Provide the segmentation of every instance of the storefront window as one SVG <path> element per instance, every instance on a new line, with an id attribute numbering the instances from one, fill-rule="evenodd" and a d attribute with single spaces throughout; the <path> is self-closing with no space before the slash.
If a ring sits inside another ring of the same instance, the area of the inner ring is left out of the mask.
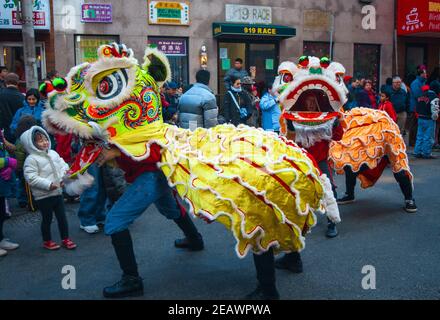
<path id="1" fill-rule="evenodd" d="M 380 58 L 381 46 L 373 44 L 354 44 L 354 72 L 353 77 L 361 79 L 370 79 L 373 83 L 373 87 L 378 91 L 380 83 Z"/>
<path id="2" fill-rule="evenodd" d="M 303 55 L 311 56 L 315 56 L 320 58 L 323 57 L 330 57 L 330 42 L 322 42 L 308 41 L 304 41 L 303 46 Z M 333 52 L 333 47 L 332 50 Z"/>
<path id="3" fill-rule="evenodd" d="M 20 80 L 19 86 L 22 91 L 26 91 L 26 81 L 24 65 L 24 57 L 23 44 L 18 42 L 0 42 L 0 52 L 2 53 L 0 56 L 0 65 L 6 66 L 10 72 L 14 72 L 19 76 Z M 46 76 L 46 62 L 44 48 L 44 43 L 37 42 L 35 46 L 36 47 L 37 71 L 38 81 L 42 81 Z"/>
<path id="4" fill-rule="evenodd" d="M 156 46 L 161 51 L 165 53 L 170 63 L 171 70 L 172 76 L 172 81 L 184 86 L 189 83 L 188 60 L 188 42 L 187 38 L 155 37 L 148 37 L 148 43 Z"/>
<path id="5" fill-rule="evenodd" d="M 92 62 L 98 60 L 97 51 L 100 45 L 107 44 L 114 42 L 119 42 L 119 36 L 111 36 L 107 35 L 103 36 L 95 35 L 75 35 L 75 61 L 76 65 L 86 62 Z"/>

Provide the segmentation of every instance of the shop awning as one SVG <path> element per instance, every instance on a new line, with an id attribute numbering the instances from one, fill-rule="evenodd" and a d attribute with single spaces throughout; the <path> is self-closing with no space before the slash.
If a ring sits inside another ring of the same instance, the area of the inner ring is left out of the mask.
<path id="1" fill-rule="evenodd" d="M 296 36 L 296 29 L 291 27 L 276 25 L 248 24 L 219 23 L 213 23 L 213 36 L 217 38 L 234 38 L 241 37 L 239 38 L 248 37 L 254 38 L 256 37 L 264 39 L 276 38 L 277 39 L 283 39 L 290 38 Z"/>
<path id="2" fill-rule="evenodd" d="M 440 37 L 440 0 L 397 0 L 397 31 L 398 35 L 423 36 Z"/>

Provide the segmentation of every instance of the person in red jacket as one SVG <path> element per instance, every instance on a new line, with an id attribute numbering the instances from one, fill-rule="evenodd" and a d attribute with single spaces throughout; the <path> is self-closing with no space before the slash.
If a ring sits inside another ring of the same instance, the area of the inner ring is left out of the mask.
<path id="1" fill-rule="evenodd" d="M 382 92 L 380 96 L 380 103 L 378 109 L 386 112 L 393 120 L 393 121 L 397 123 L 397 115 L 394 109 L 393 105 L 390 101 L 390 93 L 386 91 L 384 92 Z"/>
<path id="2" fill-rule="evenodd" d="M 371 80 L 366 80 L 364 87 L 364 88 L 367 93 L 371 103 L 371 108 L 376 109 L 377 109 L 376 94 L 373 89 L 373 84 Z"/>
<path id="3" fill-rule="evenodd" d="M 118 165 L 125 173 L 125 177 L 129 185 L 124 193 L 107 214 L 104 232 L 111 237 L 113 246 L 121 268 L 123 272 L 122 279 L 111 286 L 104 288 L 103 295 L 108 298 L 119 298 L 131 296 L 139 296 L 143 294 L 143 286 L 142 279 L 139 275 L 131 237 L 128 228 L 153 202 L 161 214 L 169 219 L 173 219 L 187 237 L 182 240 L 176 240 L 175 247 L 186 248 L 195 251 L 203 249 L 203 239 L 189 216 L 178 203 L 162 171 L 158 169 L 157 163 L 161 160 L 161 147 L 152 143 L 149 147 L 149 155 L 145 160 L 136 161 L 115 147 L 108 149 L 104 148 L 97 160 L 97 164 L 101 166 L 114 158 Z"/>
<path id="4" fill-rule="evenodd" d="M 337 117 L 328 122 L 332 124 L 331 131 L 331 139 L 316 139 L 317 141 L 311 145 L 301 145 L 295 137 L 296 133 L 295 124 L 291 121 L 287 119 L 287 124 L 289 131 L 287 136 L 290 140 L 297 141 L 297 143 L 308 151 L 313 157 L 322 173 L 326 174 L 330 180 L 335 198 L 337 198 L 336 190 L 336 186 L 334 182 L 332 171 L 329 165 L 328 159 L 329 147 L 331 141 L 338 141 L 342 139 L 343 133 L 343 129 Z M 302 273 L 302 263 L 300 255 L 298 252 L 292 252 L 285 255 L 275 261 L 275 267 L 279 269 L 286 269 L 295 273 Z M 321 112 L 318 100 L 315 93 L 312 93 L 305 96 L 304 100 L 304 110 L 307 112 Z M 335 224 L 328 219 L 328 226 L 326 234 L 327 238 L 333 238 L 339 235 Z"/>

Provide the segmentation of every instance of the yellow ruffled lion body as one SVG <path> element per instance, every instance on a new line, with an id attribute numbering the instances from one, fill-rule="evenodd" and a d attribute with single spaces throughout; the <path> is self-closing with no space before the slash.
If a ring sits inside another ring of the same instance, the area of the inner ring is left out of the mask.
<path id="1" fill-rule="evenodd" d="M 145 157 L 145 142 L 156 143 L 162 146 L 162 162 L 160 166 L 167 178 L 170 185 L 175 186 L 181 198 L 189 204 L 192 213 L 207 220 L 220 222 L 232 232 L 237 242 L 236 251 L 241 258 L 250 250 L 257 253 L 266 251 L 272 246 L 276 252 L 285 251 L 300 251 L 304 246 L 303 234 L 316 223 L 314 212 L 322 208 L 324 193 L 319 171 L 311 160 L 302 149 L 273 133 L 245 126 L 222 125 L 209 129 L 198 128 L 194 132 L 167 125 L 161 125 L 154 129 L 147 127 L 140 129 L 131 137 L 125 135 L 121 138 L 116 137 L 110 141 L 131 156 Z"/>
<path id="2" fill-rule="evenodd" d="M 366 108 L 355 108 L 343 114 L 341 123 L 344 129 L 344 134 L 342 140 L 338 141 L 333 141 L 330 148 L 329 159 L 336 171 L 340 174 L 344 173 L 343 167 L 349 164 L 354 172 L 358 172 L 363 165 L 367 165 L 369 169 L 375 169 L 385 156 L 388 158 L 392 171 L 396 173 L 403 170 L 407 172 L 412 180 L 412 175 L 410 171 L 406 150 L 406 146 L 396 123 L 383 111 Z M 362 188 L 372 187 L 377 179 L 372 179 L 368 176 L 361 173 L 359 176 Z"/>

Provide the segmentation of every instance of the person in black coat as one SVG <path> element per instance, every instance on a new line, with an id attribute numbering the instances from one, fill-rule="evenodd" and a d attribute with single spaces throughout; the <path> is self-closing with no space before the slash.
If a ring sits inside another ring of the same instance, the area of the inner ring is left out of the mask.
<path id="1" fill-rule="evenodd" d="M 0 89 L 0 128 L 4 130 L 4 136 L 9 142 L 14 143 L 15 141 L 15 137 L 10 131 L 10 125 L 15 114 L 17 110 L 23 106 L 25 99 L 24 95 L 18 90 L 19 77 L 14 73 L 8 73 L 5 78 L 5 82 L 6 88 Z"/>
<path id="2" fill-rule="evenodd" d="M 178 84 L 172 81 L 165 84 L 165 92 L 164 96 L 166 101 L 167 101 L 168 105 L 167 107 L 162 109 L 163 115 L 163 120 L 168 123 L 172 123 L 175 124 L 177 116 L 179 97 L 177 94 Z"/>
<path id="3" fill-rule="evenodd" d="M 241 86 L 241 79 L 232 75 L 230 78 L 232 83 L 231 89 L 225 94 L 223 107 L 220 111 L 220 115 L 224 118 L 225 123 L 230 123 L 236 126 L 240 124 L 245 124 L 247 119 L 252 115 L 252 102 L 248 94 L 244 92 Z"/>

